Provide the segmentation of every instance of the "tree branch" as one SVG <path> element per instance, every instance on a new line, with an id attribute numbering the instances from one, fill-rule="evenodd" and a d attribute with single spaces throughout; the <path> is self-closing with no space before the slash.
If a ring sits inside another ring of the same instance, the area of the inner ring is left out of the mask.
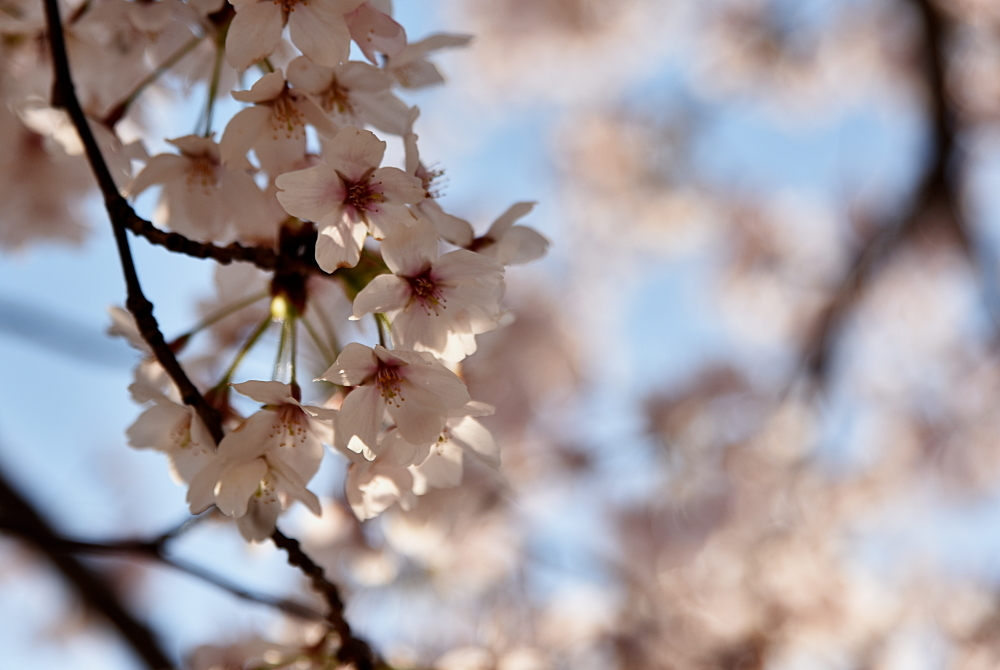
<path id="1" fill-rule="evenodd" d="M 19 521 L 18 535 L 28 541 L 41 553 L 46 556 L 72 586 L 83 602 L 91 609 L 101 614 L 116 628 L 127 643 L 151 670 L 164 670 L 174 667 L 153 631 L 130 612 L 100 574 L 82 563 L 75 557 L 56 548 L 57 536 L 48 523 L 34 508 L 30 503 L 17 492 L 0 471 L 0 510 Z"/>
<path id="2" fill-rule="evenodd" d="M 153 560 L 210 584 L 241 599 L 271 607 L 290 615 L 310 621 L 325 621 L 325 616 L 309 607 L 288 599 L 275 597 L 248 590 L 224 577 L 184 560 L 173 557 L 166 553 L 165 542 L 172 536 L 164 535 L 150 541 L 138 540 L 129 540 L 109 542 L 89 542 L 74 540 L 65 537 L 39 533 L 37 527 L 6 515 L 0 515 L 0 529 L 19 536 L 37 545 L 44 545 L 49 551 L 70 554 L 126 555 Z"/>
<path id="3" fill-rule="evenodd" d="M 955 140 L 955 115 L 948 95 L 945 74 L 947 19 L 927 0 L 909 0 L 922 19 L 923 33 L 920 52 L 924 59 L 924 79 L 927 85 L 931 151 L 925 170 L 908 208 L 898 220 L 878 229 L 859 249 L 848 271 L 819 314 L 803 348 L 801 365 L 814 381 L 822 383 L 826 378 L 835 337 L 844 319 L 864 294 L 876 273 L 893 254 L 917 234 L 934 229 L 946 232 L 983 276 L 984 270 L 973 252 L 974 244 L 960 208 L 955 175 L 958 171 L 959 153 Z"/>
<path id="4" fill-rule="evenodd" d="M 383 665 L 376 657 L 369 644 L 364 640 L 355 636 L 344 616 L 344 605 L 337 586 L 326 579 L 323 569 L 313 561 L 302 549 L 298 541 L 285 535 L 276 528 L 271 537 L 276 546 L 287 552 L 289 564 L 299 568 L 308 578 L 313 589 L 322 595 L 327 602 L 328 610 L 325 618 L 340 638 L 340 646 L 337 652 L 337 660 L 345 664 L 352 664 L 358 670 L 370 670 Z"/>
<path id="5" fill-rule="evenodd" d="M 153 314 L 153 306 L 143 293 L 137 275 L 126 234 L 127 222 L 137 217 L 116 186 L 76 95 L 70 72 L 57 0 L 45 0 L 45 8 L 54 72 L 52 104 L 67 111 L 84 145 L 87 157 L 104 198 L 111 222 L 127 288 L 126 306 L 133 315 L 140 331 L 157 358 L 177 387 L 184 402 L 194 408 L 217 443 L 221 441 L 223 432 L 220 415 L 205 399 L 188 377 L 165 341 Z"/>

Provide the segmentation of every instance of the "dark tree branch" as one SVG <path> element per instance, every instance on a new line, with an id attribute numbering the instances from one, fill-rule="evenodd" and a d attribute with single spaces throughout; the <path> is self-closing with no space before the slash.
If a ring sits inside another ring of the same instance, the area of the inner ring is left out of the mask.
<path id="1" fill-rule="evenodd" d="M 57 0 L 44 0 L 54 71 L 52 102 L 54 107 L 61 107 L 67 111 L 84 145 L 87 157 L 102 192 L 112 225 L 127 288 L 126 306 L 133 315 L 140 331 L 160 363 L 176 385 L 184 402 L 194 408 L 217 443 L 221 441 L 223 432 L 220 415 L 205 399 L 188 377 L 164 339 L 153 314 L 153 306 L 143 293 L 132 258 L 126 231 L 127 223 L 136 215 L 119 191 L 111 175 L 76 95 L 70 72 Z"/>
<path id="2" fill-rule="evenodd" d="M 955 176 L 958 171 L 959 151 L 955 141 L 955 114 L 948 94 L 945 71 L 947 20 L 933 5 L 930 0 L 909 0 L 924 24 L 920 49 L 923 59 L 923 78 L 927 86 L 930 150 L 926 168 L 909 206 L 898 220 L 878 229 L 859 249 L 847 273 L 820 312 L 806 341 L 802 355 L 802 366 L 814 381 L 822 384 L 828 376 L 830 359 L 836 336 L 844 319 L 856 305 L 879 270 L 908 241 L 921 234 L 936 231 L 944 232 L 961 250 L 979 272 L 983 282 L 989 281 L 979 259 L 975 258 L 972 236 L 962 215 Z"/>
<path id="3" fill-rule="evenodd" d="M 19 494 L 0 471 L 0 511 L 6 517 L 17 519 L 20 529 L 17 534 L 29 542 L 41 553 L 46 556 L 72 586 L 83 602 L 91 609 L 101 614 L 116 628 L 127 643 L 151 670 L 163 670 L 175 667 L 151 629 L 132 614 L 122 603 L 118 596 L 99 573 L 82 563 L 78 559 L 55 546 L 58 542 L 58 537 L 48 523 L 24 497 Z"/>
<path id="4" fill-rule="evenodd" d="M 337 653 L 337 660 L 345 664 L 352 664 L 356 670 L 373 670 L 384 665 L 376 657 L 369 644 L 364 640 L 355 636 L 344 616 L 344 605 L 337 586 L 326 579 L 323 569 L 304 553 L 298 541 L 285 535 L 276 529 L 271 537 L 276 546 L 287 552 L 289 564 L 299 568 L 308 578 L 313 589 L 324 597 L 329 608 L 325 618 L 339 637 L 340 643 Z"/>
<path id="5" fill-rule="evenodd" d="M 44 545 L 48 551 L 64 554 L 126 555 L 155 561 L 206 582 L 241 599 L 265 605 L 299 618 L 312 621 L 325 621 L 325 616 L 309 607 L 288 599 L 275 597 L 248 590 L 224 577 L 184 560 L 173 557 L 166 553 L 164 535 L 151 541 L 131 540 L 108 542 L 85 542 L 39 532 L 38 527 L 19 519 L 0 514 L 0 529 L 23 538 L 37 545 Z"/>

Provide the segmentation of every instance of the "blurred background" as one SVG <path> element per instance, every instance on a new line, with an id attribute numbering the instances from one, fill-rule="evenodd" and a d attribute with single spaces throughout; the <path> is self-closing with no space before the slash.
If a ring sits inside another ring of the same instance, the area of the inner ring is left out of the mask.
<path id="1" fill-rule="evenodd" d="M 396 0 L 395 15 L 413 41 L 438 31 L 475 35 L 470 46 L 434 56 L 448 84 L 414 94 L 423 160 L 445 173 L 441 205 L 482 231 L 514 201 L 538 201 L 527 222 L 553 241 L 545 260 L 506 273 L 512 325 L 480 337 L 480 351 L 463 366 L 472 396 L 498 408 L 485 422 L 502 447 L 499 473 L 467 460 L 462 486 L 429 492 L 410 513 L 396 508 L 360 525 L 343 502 L 344 461 L 328 458 L 314 488 L 327 499 L 320 520 L 298 509 L 283 523 L 345 588 L 349 620 L 397 667 L 435 667 L 441 670 L 668 669 L 974 670 L 1000 667 L 1000 276 L 1000 4 L 990 0 Z M 140 412 L 126 392 L 135 355 L 122 340 L 106 338 L 107 306 L 124 302 L 121 275 L 105 216 L 82 176 L 62 234 L 27 244 L 7 234 L 0 266 L 0 469 L 64 536 L 89 542 L 153 537 L 185 521 L 184 489 L 172 483 L 161 454 L 128 449 L 123 432 Z M 0 535 L 0 667 L 135 669 L 139 663 L 100 618 L 89 615 L 46 560 L 15 537 Z M 314 629 L 265 605 L 249 603 L 171 566 L 125 554 L 85 558 L 180 659 L 201 646 L 238 644 L 255 636 L 278 642 L 308 640 Z M 246 545 L 232 525 L 208 519 L 172 542 L 170 555 L 258 592 L 310 601 L 301 579 L 270 544 Z M 199 320 L 198 302 L 213 296 L 211 263 L 172 256 L 139 240 L 133 244 L 141 278 L 168 339 Z M 194 120 L 165 113 L 200 93 L 169 77 L 148 93 L 144 119 L 168 137 L 189 133 Z"/>

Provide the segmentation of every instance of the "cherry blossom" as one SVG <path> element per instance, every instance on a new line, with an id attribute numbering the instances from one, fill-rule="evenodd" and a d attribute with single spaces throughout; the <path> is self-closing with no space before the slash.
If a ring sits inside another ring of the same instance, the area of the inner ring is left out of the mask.
<path id="1" fill-rule="evenodd" d="M 428 53 L 441 49 L 465 46 L 471 41 L 472 37 L 468 35 L 462 35 L 439 33 L 405 46 L 399 53 L 389 55 L 384 69 L 405 88 L 416 89 L 436 84 L 443 83 L 444 79 L 436 67 L 426 59 Z"/>
<path id="2" fill-rule="evenodd" d="M 168 141 L 180 150 L 180 154 L 160 154 L 151 158 L 130 186 L 131 195 L 137 195 L 156 183 L 163 185 L 159 215 L 170 229 L 195 239 L 216 240 L 228 239 L 239 229 L 241 239 L 260 237 L 274 237 L 278 220 L 267 216 L 267 205 L 263 194 L 246 171 L 239 167 L 250 168 L 244 155 L 241 166 L 237 161 L 226 167 L 221 163 L 219 146 L 212 139 L 190 135 Z"/>
<path id="3" fill-rule="evenodd" d="M 513 205 L 495 220 L 485 235 L 474 240 L 469 248 L 492 258 L 505 265 L 523 264 L 540 258 L 546 253 L 549 243 L 547 239 L 532 228 L 525 226 L 515 226 L 514 222 L 528 214 L 536 204 L 532 202 L 520 202 Z"/>
<path id="4" fill-rule="evenodd" d="M 473 401 L 460 409 L 451 411 L 447 423 L 436 441 L 429 445 L 411 445 L 394 429 L 388 430 L 379 447 L 379 456 L 399 465 L 406 467 L 413 477 L 412 491 L 417 496 L 423 495 L 431 488 L 447 488 L 457 486 L 461 481 L 463 469 L 463 453 L 469 453 L 494 469 L 500 466 L 500 451 L 489 431 L 474 418 L 493 414 L 495 408 L 485 403 Z"/>
<path id="5" fill-rule="evenodd" d="M 264 75 L 247 91 L 237 91 L 232 94 L 235 99 L 255 105 L 242 110 L 231 119 L 220 141 L 220 151 L 223 163 L 231 166 L 244 165 L 248 150 L 254 149 L 263 168 L 274 175 L 293 168 L 305 159 L 306 141 L 305 125 L 309 123 L 325 136 L 333 136 L 339 129 L 306 93 L 288 87 L 281 72 L 277 71 Z"/>
<path id="6" fill-rule="evenodd" d="M 270 0 L 234 0 L 233 5 L 236 11 L 226 38 L 226 59 L 232 67 L 242 70 L 270 55 L 278 46 L 284 26 L 288 24 L 291 40 L 305 55 L 318 64 L 332 67 L 348 59 L 351 35 L 345 15 L 355 11 L 364 0 L 281 0 L 277 2 Z"/>
<path id="7" fill-rule="evenodd" d="M 136 368 L 136 379 L 129 388 L 130 393 L 135 401 L 142 404 L 151 403 L 126 431 L 130 447 L 141 449 L 149 448 L 164 452 L 170 459 L 172 474 L 178 481 L 189 482 L 215 451 L 215 442 L 193 407 L 182 403 L 175 387 L 158 364 L 154 363 Z M 169 396 L 162 391 L 165 386 L 169 388 Z"/>
<path id="8" fill-rule="evenodd" d="M 395 21 L 386 13 L 378 9 L 369 1 L 365 1 L 346 17 L 350 34 L 368 60 L 373 63 L 377 63 L 376 52 L 380 52 L 389 56 L 397 55 L 406 46 L 406 34 L 402 26 Z"/>
<path id="9" fill-rule="evenodd" d="M 188 499 L 193 513 L 199 513 L 214 503 L 225 515 L 240 518 L 251 512 L 251 524 L 241 529 L 245 535 L 272 528 L 279 504 L 282 510 L 288 507 L 292 499 L 299 499 L 317 515 L 321 512 L 318 498 L 305 487 L 318 468 L 323 455 L 323 444 L 332 442 L 332 425 L 336 410 L 303 405 L 295 398 L 289 385 L 276 382 L 249 381 L 233 386 L 236 390 L 262 403 L 264 407 L 245 420 L 222 440 L 212 462 L 206 465 L 191 481 Z M 264 506 L 251 508 L 251 501 Z"/>
<path id="10" fill-rule="evenodd" d="M 421 161 L 417 144 L 418 136 L 413 133 L 413 125 L 419 113 L 418 107 L 411 108 L 404 140 L 406 172 L 421 180 L 426 197 L 414 206 L 414 210 L 432 222 L 438 233 L 443 239 L 457 246 L 468 247 L 475 236 L 472 227 L 467 221 L 445 213 L 436 200 L 437 194 L 432 183 L 442 172 L 429 170 Z"/>
<path id="11" fill-rule="evenodd" d="M 430 443 L 438 438 L 446 423 L 449 411 L 463 407 L 471 400 L 464 383 L 457 376 L 434 359 L 430 354 L 399 350 L 390 351 L 378 344 L 374 349 L 352 342 L 345 347 L 335 363 L 320 378 L 339 384 L 354 387 L 344 400 L 337 419 L 336 446 L 360 453 L 367 446 L 369 454 L 377 444 L 378 433 L 386 413 L 390 416 L 401 436 L 412 444 Z"/>
<path id="12" fill-rule="evenodd" d="M 353 267 L 359 260 L 361 247 L 368 232 L 379 240 L 396 228 L 412 225 L 416 218 L 405 205 L 418 202 L 425 196 L 420 182 L 397 168 L 379 166 L 387 145 L 371 132 L 347 126 L 323 146 L 325 163 L 308 169 L 280 175 L 276 180 L 278 200 L 289 214 L 315 222 L 319 233 L 316 249 L 316 261 L 328 273 L 339 267 Z"/>
<path id="13" fill-rule="evenodd" d="M 392 79 L 380 69 L 365 63 L 351 61 L 334 68 L 320 66 L 305 57 L 298 57 L 287 66 L 287 79 L 295 88 L 309 94 L 325 112 L 341 125 L 361 127 L 367 123 L 382 131 L 398 135 L 406 133 L 409 108 L 391 92 Z"/>
<path id="14" fill-rule="evenodd" d="M 432 225 L 423 218 L 409 228 L 401 228 L 382 243 L 383 258 L 393 274 L 376 276 L 357 296 L 354 303 L 354 318 L 373 312 L 387 312 L 392 314 L 392 333 L 394 342 L 405 348 L 431 352 L 448 361 L 458 362 L 476 350 L 475 335 L 497 328 L 501 313 L 499 302 L 504 293 L 503 266 L 493 260 L 464 249 L 456 250 L 439 257 L 437 236 Z"/>

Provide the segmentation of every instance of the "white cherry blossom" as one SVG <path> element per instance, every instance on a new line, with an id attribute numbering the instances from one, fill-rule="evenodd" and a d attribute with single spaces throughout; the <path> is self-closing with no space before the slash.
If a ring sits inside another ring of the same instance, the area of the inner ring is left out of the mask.
<path id="1" fill-rule="evenodd" d="M 288 24 L 291 41 L 308 57 L 317 63 L 331 67 L 348 60 L 351 34 L 348 28 L 346 15 L 356 10 L 363 0 L 232 0 L 236 15 L 231 22 L 226 39 L 226 59 L 232 67 L 242 70 L 270 55 L 278 46 L 284 26 Z"/>
<path id="2" fill-rule="evenodd" d="M 437 235 L 429 222 L 421 219 L 410 228 L 397 231 L 382 243 L 382 255 L 392 274 L 377 276 L 359 293 L 354 302 L 354 318 L 373 312 L 387 312 L 392 314 L 392 334 L 394 342 L 405 348 L 430 352 L 448 361 L 457 362 L 476 351 L 475 335 L 496 329 L 502 314 L 499 304 L 504 292 L 503 266 L 491 259 L 464 249 L 456 250 L 439 257 Z"/>
<path id="3" fill-rule="evenodd" d="M 287 66 L 287 79 L 295 88 L 309 94 L 325 113 L 329 115 L 340 125 L 358 127 L 369 124 L 382 131 L 398 135 L 406 133 L 409 114 L 408 106 L 391 92 L 392 79 L 380 69 L 365 63 L 352 61 L 333 68 L 320 66 L 305 57 L 298 57 Z"/>
<path id="4" fill-rule="evenodd" d="M 464 382 L 429 354 L 412 351 L 388 350 L 379 345 L 373 348 L 352 342 L 345 347 L 335 363 L 321 378 L 338 384 L 354 387 L 344 400 L 338 416 L 335 440 L 336 446 L 372 456 L 386 412 L 394 422 L 401 436 L 411 444 L 424 444 L 437 440 L 444 427 L 450 411 L 463 407 L 470 399 Z"/>
<path id="5" fill-rule="evenodd" d="M 295 398 L 289 385 L 276 382 L 250 381 L 233 385 L 236 390 L 262 403 L 263 407 L 241 423 L 236 429 L 223 438 L 212 462 L 208 464 L 192 479 L 187 499 L 193 513 L 198 513 L 214 504 L 227 516 L 239 518 L 249 513 L 254 515 L 241 531 L 255 533 L 270 524 L 272 530 L 278 507 L 286 509 L 294 498 L 300 500 L 318 516 L 321 511 L 318 498 L 305 487 L 319 467 L 323 454 L 322 444 L 332 442 L 332 425 L 336 410 L 303 405 Z M 250 507 L 253 502 L 264 507 Z"/>
<path id="6" fill-rule="evenodd" d="M 288 87 L 281 71 L 265 74 L 248 90 L 231 93 L 236 100 L 255 104 L 236 114 L 229 122 L 220 142 L 220 152 L 223 163 L 234 166 L 245 164 L 248 150 L 254 149 L 263 168 L 273 175 L 293 168 L 304 160 L 306 155 L 306 123 L 311 124 L 324 136 L 333 136 L 338 129 L 309 96 L 302 92 Z"/>
<path id="7" fill-rule="evenodd" d="M 246 239 L 248 232 L 271 230 L 272 239 L 277 229 L 277 219 L 268 216 L 265 197 L 245 169 L 250 167 L 244 155 L 241 166 L 238 161 L 231 164 L 232 169 L 221 164 L 219 146 L 212 139 L 190 135 L 168 141 L 180 150 L 180 154 L 160 154 L 151 158 L 130 186 L 130 194 L 137 195 L 156 183 L 163 186 L 158 215 L 170 229 L 195 239 L 218 241 L 229 238 L 239 229 L 241 239 Z"/>
<path id="8" fill-rule="evenodd" d="M 416 497 L 412 491 L 414 482 L 413 476 L 406 466 L 398 463 L 389 458 L 381 458 L 371 461 L 359 456 L 353 456 L 348 472 L 345 488 L 346 499 L 352 510 L 359 520 L 367 520 L 377 516 L 397 502 L 403 510 L 411 510 L 416 504 Z"/>
<path id="9" fill-rule="evenodd" d="M 425 58 L 429 53 L 440 49 L 466 46 L 473 38 L 468 35 L 438 33 L 406 46 L 399 53 L 389 55 L 385 67 L 386 72 L 395 79 L 405 88 L 416 89 L 436 84 L 443 83 L 444 79 L 436 67 Z"/>
<path id="10" fill-rule="evenodd" d="M 397 168 L 379 166 L 387 145 L 371 132 L 353 127 L 346 127 L 324 146 L 324 163 L 307 169 L 280 175 L 276 180 L 278 201 L 290 215 L 315 222 L 319 235 L 316 246 L 316 262 L 328 273 L 339 267 L 353 267 L 358 262 L 362 245 L 368 232 L 380 240 L 393 230 L 413 224 L 415 217 L 405 205 L 418 202 L 425 196 L 420 182 Z"/>
<path id="11" fill-rule="evenodd" d="M 215 449 L 215 442 L 194 408 L 181 402 L 175 387 L 158 363 L 138 366 L 135 371 L 136 379 L 128 389 L 134 400 L 142 404 L 151 403 L 126 431 L 129 444 L 134 448 L 141 449 L 151 448 L 163 452 L 169 457 L 173 476 L 179 481 L 189 482 L 210 458 Z M 169 396 L 162 391 L 164 387 L 168 388 Z"/>
<path id="12" fill-rule="evenodd" d="M 520 202 L 514 204 L 494 221 L 485 235 L 476 239 L 467 247 L 481 254 L 495 259 L 504 265 L 524 264 L 542 257 L 548 249 L 549 241 L 534 229 L 526 226 L 514 225 L 514 222 L 530 213 L 536 203 L 532 202 Z"/>
<path id="13" fill-rule="evenodd" d="M 405 150 L 405 171 L 420 180 L 425 192 L 425 198 L 412 207 L 416 212 L 431 221 L 441 238 L 459 247 L 467 247 L 472 243 L 474 236 L 473 228 L 467 221 L 444 212 L 437 200 L 437 195 L 433 183 L 435 179 L 441 175 L 440 171 L 429 170 L 421 161 L 417 144 L 418 136 L 413 133 L 413 125 L 419 113 L 419 108 L 413 107 L 410 111 L 406 131 L 403 137 Z"/>

